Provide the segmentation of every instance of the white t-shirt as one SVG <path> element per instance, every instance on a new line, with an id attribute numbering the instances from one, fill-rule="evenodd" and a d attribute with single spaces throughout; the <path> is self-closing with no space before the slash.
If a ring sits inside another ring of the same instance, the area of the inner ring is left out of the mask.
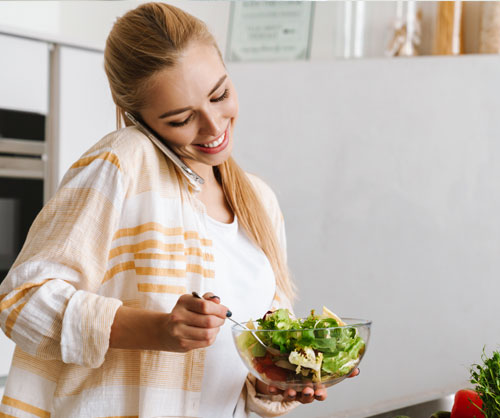
<path id="1" fill-rule="evenodd" d="M 262 251 L 253 244 L 239 225 L 236 216 L 232 224 L 221 223 L 206 215 L 208 231 L 213 243 L 216 268 L 214 293 L 221 298 L 221 303 L 229 308 L 233 313 L 232 317 L 238 322 L 245 322 L 251 319 L 255 320 L 263 316 L 271 307 L 276 287 L 274 274 L 269 261 Z M 214 344 L 207 348 L 200 406 L 200 417 L 205 418 L 228 418 L 232 417 L 248 372 L 239 356 L 232 338 L 231 329 L 233 323 L 227 319 L 219 333 Z"/>

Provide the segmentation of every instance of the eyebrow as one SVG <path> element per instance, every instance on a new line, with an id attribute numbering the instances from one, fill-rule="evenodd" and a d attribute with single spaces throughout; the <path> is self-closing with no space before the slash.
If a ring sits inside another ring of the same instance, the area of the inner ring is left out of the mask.
<path id="1" fill-rule="evenodd" d="M 189 107 L 182 108 L 173 110 L 166 112 L 159 116 L 159 119 L 163 119 L 167 117 L 182 113 L 188 110 L 192 109 L 193 108 L 189 106 Z M 227 77 L 227 74 L 224 74 L 218 81 L 212 89 L 208 94 L 207 97 L 211 96 L 216 90 L 220 87 Z"/>

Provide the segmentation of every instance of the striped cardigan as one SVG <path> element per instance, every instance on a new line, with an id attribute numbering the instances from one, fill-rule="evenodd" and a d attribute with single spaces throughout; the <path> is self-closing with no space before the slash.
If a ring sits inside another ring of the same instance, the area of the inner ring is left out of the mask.
<path id="1" fill-rule="evenodd" d="M 204 206 L 162 153 L 137 128 L 129 127 L 108 134 L 79 159 L 66 174 L 55 196 L 47 203 L 34 222 L 21 252 L 0 288 L 0 324 L 5 334 L 17 344 L 0 409 L 0 417 L 33 418 L 159 417 L 203 417 L 199 409 L 205 353 L 204 348 L 184 353 L 109 348 L 109 336 L 115 313 L 121 305 L 170 312 L 181 294 L 197 291 L 201 294 L 212 289 L 216 268 L 211 241 L 205 223 Z M 246 416 L 250 409 L 264 416 L 276 416 L 285 413 L 298 404 L 258 398 L 255 393 L 255 379 L 249 376 L 240 398 L 237 416 Z M 284 245 L 283 221 L 275 196 L 260 179 L 248 175 L 267 210 Z M 277 290 L 274 306 L 288 306 L 287 299 Z"/>

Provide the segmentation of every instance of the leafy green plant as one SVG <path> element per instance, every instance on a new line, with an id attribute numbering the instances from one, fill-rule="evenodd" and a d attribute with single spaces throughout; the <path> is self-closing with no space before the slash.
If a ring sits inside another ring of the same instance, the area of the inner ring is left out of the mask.
<path id="1" fill-rule="evenodd" d="M 498 351 L 494 351 L 491 357 L 487 356 L 483 347 L 483 352 L 481 358 L 483 364 L 473 364 L 471 368 L 471 375 L 470 382 L 475 385 L 475 390 L 479 395 L 483 403 L 482 410 L 487 418 L 493 418 L 500 417 L 500 354 Z"/>

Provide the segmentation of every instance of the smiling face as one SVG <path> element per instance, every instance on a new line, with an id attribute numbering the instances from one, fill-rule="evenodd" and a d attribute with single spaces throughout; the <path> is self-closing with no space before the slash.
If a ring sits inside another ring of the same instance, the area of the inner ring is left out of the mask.
<path id="1" fill-rule="evenodd" d="M 206 172 L 211 167 L 222 163 L 231 155 L 234 123 L 238 113 L 238 102 L 236 92 L 217 51 L 214 46 L 199 42 L 192 42 L 185 50 L 175 66 L 164 70 L 153 76 L 147 98 L 147 105 L 139 112 L 142 119 L 163 138 L 167 145 L 194 170 L 200 173 Z"/>

